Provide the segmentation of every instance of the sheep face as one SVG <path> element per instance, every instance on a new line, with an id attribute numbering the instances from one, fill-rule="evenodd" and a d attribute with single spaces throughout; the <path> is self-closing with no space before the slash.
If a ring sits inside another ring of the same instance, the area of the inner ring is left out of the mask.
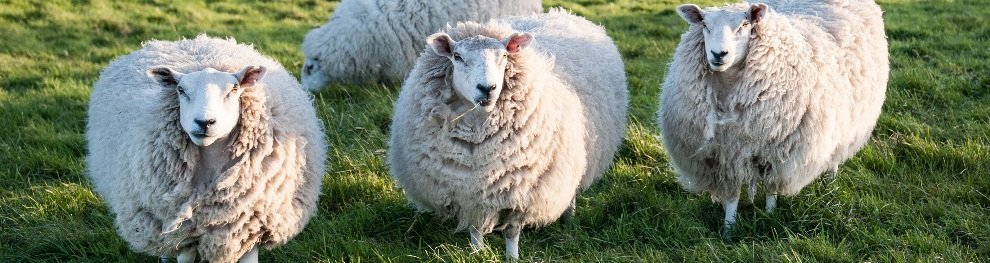
<path id="1" fill-rule="evenodd" d="M 495 39 L 483 36 L 475 36 L 456 41 L 452 40 L 450 36 L 444 33 L 437 33 L 427 38 L 428 44 L 437 54 L 448 57 L 453 65 L 452 77 L 452 86 L 459 96 L 473 104 L 481 106 L 485 111 L 491 111 L 498 99 L 504 83 L 505 72 L 508 65 L 510 56 L 516 55 L 533 41 L 533 36 L 528 33 L 515 33 L 502 40 Z"/>
<path id="2" fill-rule="evenodd" d="M 323 69 L 318 56 L 309 56 L 307 55 L 304 61 L 301 73 L 301 80 L 303 87 L 307 90 L 316 90 L 321 88 L 329 83 L 329 78 Z"/>
<path id="3" fill-rule="evenodd" d="M 703 10 L 696 5 L 690 4 L 681 5 L 677 9 L 678 14 L 686 21 L 693 25 L 702 27 L 707 61 L 711 70 L 718 72 L 724 71 L 743 61 L 746 56 L 750 39 L 755 37 L 752 30 L 754 24 L 759 23 L 768 8 L 766 4 L 761 3 L 755 4 L 744 3 L 716 8 L 710 8 Z"/>
<path id="4" fill-rule="evenodd" d="M 238 123 L 240 110 L 240 96 L 244 90 L 254 88 L 260 79 L 266 72 L 265 67 L 255 66 L 248 66 L 235 73 L 229 73 L 215 70 L 211 68 L 186 74 L 180 73 L 168 67 L 161 66 L 152 68 L 147 71 L 148 76 L 155 80 L 166 88 L 175 89 L 179 106 L 179 117 L 180 125 L 194 144 L 201 146 L 209 146 L 217 140 L 226 137 Z"/>

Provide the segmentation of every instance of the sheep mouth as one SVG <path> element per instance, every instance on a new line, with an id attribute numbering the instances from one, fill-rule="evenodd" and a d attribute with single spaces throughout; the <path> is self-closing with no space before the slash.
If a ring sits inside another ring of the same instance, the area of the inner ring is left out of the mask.
<path id="1" fill-rule="evenodd" d="M 211 137 L 210 135 L 204 132 L 192 132 L 188 134 L 191 135 L 189 136 L 199 139 L 210 137 Z"/>
<path id="2" fill-rule="evenodd" d="M 489 99 L 484 99 L 486 100 L 478 100 L 477 102 L 480 106 L 485 107 L 491 106 L 493 103 L 493 101 Z"/>

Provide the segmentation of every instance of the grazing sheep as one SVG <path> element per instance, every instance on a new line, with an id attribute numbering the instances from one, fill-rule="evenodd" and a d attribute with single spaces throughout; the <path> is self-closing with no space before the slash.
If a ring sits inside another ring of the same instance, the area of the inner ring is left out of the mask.
<path id="1" fill-rule="evenodd" d="M 851 157 L 867 142 L 876 123 L 884 100 L 889 69 L 887 45 L 880 7 L 871 1 L 826 0 L 822 1 L 765 0 L 766 4 L 742 3 L 701 10 L 697 5 L 680 5 L 677 13 L 691 25 L 684 33 L 664 82 L 658 118 L 665 148 L 669 151 L 672 164 L 683 187 L 692 192 L 705 192 L 724 205 L 726 232 L 734 222 L 741 187 L 748 183 L 751 202 L 758 183 L 765 187 L 767 212 L 773 211 L 777 195 L 793 195 L 825 171 L 834 174 L 839 164 Z"/>
<path id="2" fill-rule="evenodd" d="M 412 204 L 422 211 L 430 211 L 446 217 L 456 216 L 459 222 L 457 230 L 469 229 L 473 249 L 484 248 L 483 235 L 500 228 L 506 238 L 506 256 L 512 259 L 518 258 L 518 238 L 522 227 L 547 225 L 572 213 L 575 196 L 599 178 L 609 167 L 625 132 L 628 93 L 624 69 L 618 50 L 603 28 L 577 16 L 555 9 L 546 14 L 492 20 L 483 24 L 472 22 L 459 23 L 427 38 L 428 48 L 424 50 L 402 88 L 395 106 L 388 158 L 392 174 Z"/>
<path id="3" fill-rule="evenodd" d="M 222 40 L 201 35 L 191 40 L 146 42 L 142 48 L 111 63 L 101 74 L 91 95 L 87 133 L 89 152 L 87 157 L 88 175 L 114 215 L 117 232 L 135 251 L 165 257 L 178 256 L 179 262 L 193 262 L 198 255 L 212 262 L 257 261 L 257 246 L 269 248 L 285 243 L 301 231 L 315 212 L 325 166 L 326 146 L 321 126 L 307 93 L 299 87 L 298 82 L 277 62 L 256 52 L 252 46 L 238 44 L 232 39 Z"/>
<path id="4" fill-rule="evenodd" d="M 338 6 L 331 17 L 330 22 L 312 30 L 305 37 L 302 47 L 305 59 L 302 71 L 302 84 L 308 90 L 317 90 L 331 83 L 341 82 L 349 83 L 392 82 L 401 80 L 412 69 L 418 54 L 424 47 L 424 38 L 447 24 L 462 21 L 483 21 L 504 16 L 538 13 L 542 11 L 541 0 L 344 0 Z"/>

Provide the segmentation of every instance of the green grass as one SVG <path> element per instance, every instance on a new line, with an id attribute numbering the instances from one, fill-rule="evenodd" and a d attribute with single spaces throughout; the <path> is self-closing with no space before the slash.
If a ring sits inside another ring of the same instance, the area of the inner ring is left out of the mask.
<path id="1" fill-rule="evenodd" d="M 680 34 L 687 27 L 672 10 L 680 1 L 656 0 L 548 0 L 544 6 L 563 6 L 606 26 L 623 53 L 632 94 L 630 131 L 613 169 L 594 187 L 579 198 L 577 216 L 572 222 L 524 232 L 521 243 L 523 261 L 624 262 L 664 261 L 721 262 L 787 261 L 792 262 L 930 261 L 947 262 L 986 261 L 990 258 L 990 63 L 990 7 L 983 0 L 937 1 L 882 0 L 890 45 L 892 69 L 887 101 L 870 145 L 842 167 L 839 178 L 833 183 L 816 182 L 794 197 L 783 198 L 774 214 L 765 214 L 761 203 L 741 206 L 738 226 L 729 240 L 720 239 L 722 209 L 706 197 L 683 192 L 677 183 L 657 136 L 653 115 L 661 82 Z M 219 2 L 202 3 L 71 1 L 0 1 L 0 262 L 65 261 L 152 261 L 156 259 L 131 252 L 113 230 L 111 215 L 84 177 L 86 98 L 101 69 L 116 57 L 137 49 L 143 40 L 192 37 L 201 32 L 255 44 L 260 51 L 276 58 L 297 75 L 301 64 L 300 40 L 311 27 L 323 23 L 336 4 L 319 1 L 259 4 Z M 414 213 L 388 175 L 383 156 L 391 108 L 398 86 L 331 86 L 315 95 L 331 146 L 320 211 L 303 233 L 286 245 L 260 255 L 267 262 L 342 261 L 346 262 L 415 261 L 469 262 L 501 260 L 502 238 L 492 234 L 487 240 L 493 251 L 469 254 L 467 233 L 450 233 L 455 223 Z"/>

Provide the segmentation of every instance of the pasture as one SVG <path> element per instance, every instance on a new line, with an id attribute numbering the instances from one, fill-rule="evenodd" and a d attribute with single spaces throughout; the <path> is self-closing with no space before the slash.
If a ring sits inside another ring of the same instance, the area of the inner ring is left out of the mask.
<path id="1" fill-rule="evenodd" d="M 654 118 L 660 86 L 674 49 L 687 26 L 672 9 L 683 0 L 545 0 L 544 7 L 562 6 L 605 26 L 623 54 L 631 92 L 629 132 L 614 165 L 602 181 L 578 198 L 576 216 L 571 222 L 522 232 L 521 261 L 572 262 L 751 262 L 774 261 L 799 262 L 961 262 L 990 260 L 990 44 L 990 6 L 981 0 L 878 0 L 884 10 L 891 55 L 891 73 L 885 106 L 872 140 L 856 157 L 842 165 L 836 181 L 818 180 L 796 196 L 781 198 L 774 214 L 765 214 L 761 203 L 741 205 L 737 225 L 729 239 L 721 238 L 722 207 L 705 196 L 687 193 L 678 185 L 660 143 Z M 280 61 L 297 76 L 303 61 L 300 46 L 306 31 L 325 22 L 337 2 L 313 1 L 286 1 L 255 3 L 218 1 L 11 1 L 0 1 L 0 262 L 152 262 L 158 259 L 132 252 L 113 230 L 112 216 L 85 178 L 85 131 L 88 97 L 101 69 L 115 58 L 139 48 L 142 40 L 190 38 L 202 32 L 215 36 L 231 36 Z M 498 234 L 486 237 L 491 250 L 471 255 L 467 233 L 451 233 L 456 222 L 414 212 L 388 174 L 384 156 L 393 101 L 398 93 L 398 85 L 334 85 L 313 94 L 331 146 L 318 213 L 306 230 L 286 245 L 260 254 L 263 262 L 477 262 L 502 260 L 503 240 Z M 712 6 L 722 1 L 702 0 L 693 3 Z"/>

